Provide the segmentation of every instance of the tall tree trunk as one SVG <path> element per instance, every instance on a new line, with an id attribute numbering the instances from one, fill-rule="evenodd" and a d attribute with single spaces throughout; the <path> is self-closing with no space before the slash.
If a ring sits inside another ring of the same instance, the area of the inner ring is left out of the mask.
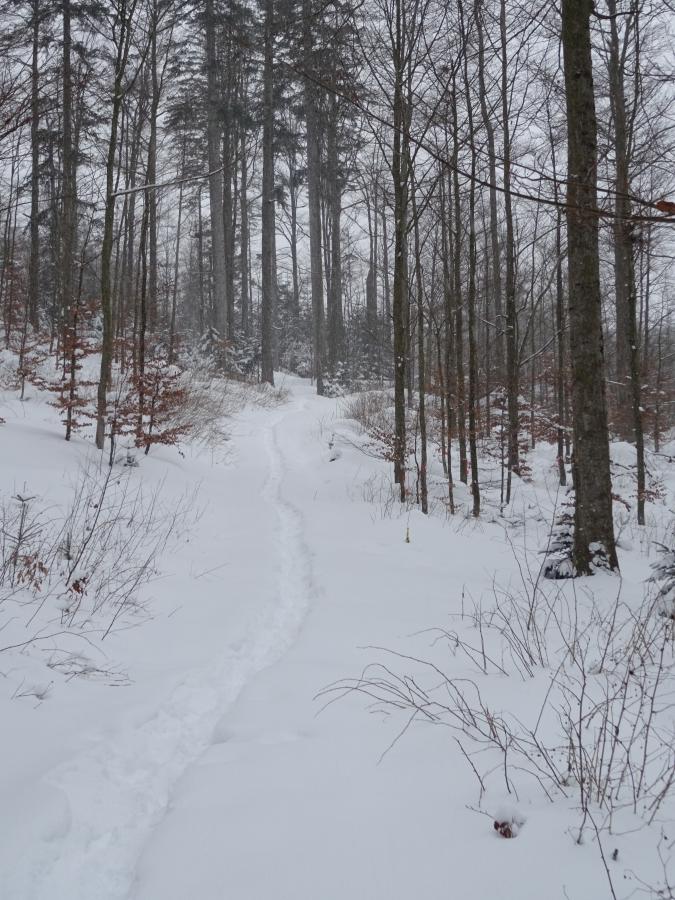
<path id="1" fill-rule="evenodd" d="M 324 391 L 323 374 L 323 342 L 324 320 L 321 234 L 322 230 L 320 180 L 321 154 L 316 87 L 313 80 L 314 58 L 312 23 L 314 14 L 310 0 L 303 0 L 303 53 L 306 76 L 304 80 L 304 89 L 307 147 L 307 174 L 309 218 L 311 288 L 313 327 L 313 337 L 314 375 L 316 382 L 317 394 L 322 395 Z"/>
<path id="2" fill-rule="evenodd" d="M 265 0 L 263 90 L 263 124 L 262 147 L 263 161 L 262 184 L 262 210 L 261 261 L 262 268 L 261 329 L 261 380 L 274 385 L 273 324 L 276 299 L 275 209 L 274 158 L 274 98 L 273 94 L 274 62 L 274 0 Z"/>
<path id="3" fill-rule="evenodd" d="M 160 98 L 160 89 L 157 58 L 158 0 L 153 0 L 150 43 L 151 97 L 147 173 L 147 184 L 154 185 L 156 181 L 157 161 L 157 122 Z M 149 205 L 148 214 L 149 233 L 148 238 L 149 259 L 148 282 L 148 323 L 151 330 L 157 328 L 158 280 L 157 241 L 157 195 L 155 189 L 145 192 L 145 203 Z"/>
<path id="4" fill-rule="evenodd" d="M 383 320 L 384 322 L 383 333 L 384 344 L 387 351 L 391 350 L 391 326 L 392 320 L 391 297 L 389 254 L 387 220 L 387 206 L 383 191 L 381 207 L 382 247 L 382 268 L 383 290 Z"/>
<path id="5" fill-rule="evenodd" d="M 205 0 L 206 63 L 207 73 L 207 136 L 209 176 L 209 200 L 211 224 L 211 253 L 213 284 L 212 302 L 215 326 L 222 338 L 226 336 L 227 318 L 224 222 L 223 215 L 223 180 L 221 150 L 221 117 L 219 112 L 221 99 L 218 74 L 218 60 L 216 46 L 216 24 L 213 0 Z"/>
<path id="6" fill-rule="evenodd" d="M 292 297 L 291 312 L 294 328 L 297 329 L 300 315 L 300 290 L 298 256 L 298 205 L 299 177 L 296 162 L 296 154 L 294 149 L 289 156 L 289 194 L 290 216 L 290 242 L 292 277 Z"/>
<path id="7" fill-rule="evenodd" d="M 460 481 L 466 484 L 468 480 L 467 447 L 466 440 L 466 404 L 464 358 L 463 307 L 461 284 L 462 215 L 457 165 L 459 153 L 458 118 L 453 78 L 452 114 L 453 122 L 453 190 L 448 194 L 453 197 L 454 219 L 454 239 L 452 252 L 453 268 L 453 309 L 455 329 L 454 341 L 456 374 L 456 416 L 459 447 Z"/>
<path id="8" fill-rule="evenodd" d="M 556 222 L 556 291 L 555 308 L 557 363 L 556 375 L 557 423 L 557 457 L 560 486 L 566 486 L 567 479 L 565 465 L 565 444 L 564 440 L 566 427 L 565 408 L 565 353 L 564 330 L 564 301 L 562 261 L 562 214 L 558 210 Z"/>
<path id="9" fill-rule="evenodd" d="M 197 245 L 198 263 L 199 301 L 199 331 L 200 337 L 204 335 L 206 326 L 206 307 L 205 284 L 204 259 L 203 232 L 202 197 L 202 189 L 200 185 L 198 193 L 197 207 L 198 219 Z"/>
<path id="10" fill-rule="evenodd" d="M 240 133 L 241 156 L 241 176 L 239 197 L 240 201 L 240 268 L 241 290 L 241 328 L 245 337 L 250 337 L 250 305 L 251 301 L 250 292 L 249 259 L 249 229 L 248 206 L 248 167 L 246 141 L 246 135 L 243 126 Z"/>
<path id="11" fill-rule="evenodd" d="M 613 116 L 616 163 L 614 241 L 616 315 L 617 382 L 621 382 L 619 397 L 630 401 L 637 460 L 637 520 L 640 525 L 645 525 L 645 475 L 644 442 L 641 401 L 641 373 L 637 319 L 637 298 L 634 256 L 634 234 L 631 212 L 629 166 L 630 154 L 624 79 L 624 60 L 620 48 L 616 12 L 616 0 L 608 0 L 608 11 L 610 15 L 610 99 Z M 629 397 L 625 397 L 625 384 L 630 384 Z"/>
<path id="12" fill-rule="evenodd" d="M 447 434 L 446 442 L 447 458 L 448 494 L 449 506 L 451 514 L 455 513 L 453 476 L 452 469 L 452 443 L 454 427 L 453 382 L 454 335 L 453 320 L 453 291 L 451 275 L 451 238 L 448 234 L 448 223 L 451 219 L 449 199 L 446 194 L 446 182 L 441 171 L 440 181 L 441 187 L 441 242 L 443 261 L 443 282 L 445 325 L 445 380 L 444 384 Z M 447 183 L 449 189 L 450 183 L 449 177 Z"/>
<path id="13" fill-rule="evenodd" d="M 235 335 L 234 296 L 234 255 L 235 233 L 235 206 L 233 200 L 232 182 L 233 168 L 232 158 L 235 152 L 230 95 L 229 86 L 225 99 L 225 108 L 223 119 L 223 227 L 225 262 L 226 308 L 227 328 L 227 336 L 229 341 L 234 341 Z"/>
<path id="14" fill-rule="evenodd" d="M 508 465 L 506 503 L 510 501 L 512 473 L 519 474 L 519 416 L 518 401 L 519 379 L 518 338 L 515 273 L 515 252 L 511 188 L 511 142 L 509 118 L 509 86 L 508 81 L 507 56 L 506 0 L 500 0 L 501 69 L 504 193 L 506 235 L 505 325 L 506 341 L 508 444 Z"/>
<path id="15" fill-rule="evenodd" d="M 616 375 L 619 413 L 630 397 L 629 383 L 631 366 L 631 326 L 632 310 L 635 304 L 635 283 L 632 258 L 632 224 L 630 220 L 631 205 L 629 195 L 629 159 L 626 106 L 623 72 L 624 62 L 622 56 L 617 23 L 617 0 L 607 0 L 607 8 L 610 19 L 610 24 L 608 68 L 610 101 L 614 130 L 613 136 L 616 161 L 615 182 L 614 259 L 615 271 L 616 353 Z M 621 430 L 626 438 L 625 421 Z"/>
<path id="16" fill-rule="evenodd" d="M 376 237 L 377 231 L 373 227 L 373 220 L 377 221 L 377 207 L 371 205 L 369 193 L 366 198 L 369 246 L 369 256 L 368 269 L 366 275 L 365 293 L 366 313 L 366 340 L 369 358 L 372 362 L 376 359 L 379 347 L 379 336 L 377 332 L 377 246 Z"/>
<path id="17" fill-rule="evenodd" d="M 395 482 L 399 485 L 401 502 L 406 500 L 406 462 L 407 454 L 405 400 L 406 370 L 406 307 L 408 303 L 407 278 L 408 173 L 406 155 L 404 151 L 404 133 L 407 117 L 404 89 L 405 55 L 405 28 L 403 0 L 395 0 L 394 66 L 393 135 L 393 147 L 391 168 L 394 194 L 394 261 L 392 314 L 393 322 L 394 381 L 395 432 L 394 443 L 394 468 Z"/>
<path id="18" fill-rule="evenodd" d="M 418 414 L 420 435 L 419 489 L 421 510 L 423 514 L 428 514 L 427 455 L 426 396 L 425 373 L 424 316 L 424 295 L 419 222 L 414 181 L 411 185 L 411 201 L 414 226 L 414 235 L 417 317 L 418 359 L 418 396 L 419 410 Z"/>
<path id="19" fill-rule="evenodd" d="M 39 53 L 40 23 L 39 10 L 40 0 L 33 0 L 32 13 L 32 52 L 31 75 L 31 173 L 30 177 L 31 193 L 29 281 L 29 290 L 28 313 L 31 324 L 36 330 L 39 326 L 39 294 L 40 260 L 39 207 L 39 158 L 40 140 L 39 135 L 40 121 L 39 98 Z"/>
<path id="20" fill-rule="evenodd" d="M 74 289 L 74 262 L 76 238 L 77 214 L 76 153 L 73 141 L 73 97 L 71 47 L 71 9 L 70 0 L 63 0 L 62 7 L 63 31 L 63 129 L 62 144 L 63 190 L 61 233 L 61 270 L 60 274 L 64 364 L 70 363 L 71 369 L 70 375 L 71 389 L 74 384 L 76 375 L 75 346 L 77 340 Z M 72 405 L 68 404 L 66 415 L 66 440 L 70 440 L 72 428 Z"/>
<path id="21" fill-rule="evenodd" d="M 338 101 L 333 97 L 330 111 L 327 146 L 327 175 L 329 182 L 329 194 L 331 247 L 330 264 L 330 300 L 328 329 L 329 339 L 329 363 L 332 374 L 336 373 L 345 356 L 345 340 L 342 301 L 342 268 L 341 261 L 342 255 L 341 236 L 342 192 L 340 176 L 338 149 Z"/>
<path id="22" fill-rule="evenodd" d="M 565 435 L 566 431 L 565 408 L 565 361 L 564 316 L 563 261 L 562 236 L 562 212 L 559 207 L 556 211 L 556 232 L 555 239 L 556 261 L 555 321 L 556 335 L 556 371 L 555 375 L 557 410 L 557 460 L 560 486 L 566 486 L 567 479 L 565 465 Z M 556 146 L 551 125 L 550 111 L 547 109 L 555 201 L 559 202 L 556 156 Z"/>
<path id="23" fill-rule="evenodd" d="M 468 412 L 469 428 L 469 446 L 471 469 L 472 515 L 477 518 L 480 514 L 480 492 L 478 476 L 477 435 L 477 407 L 478 373 L 475 314 L 476 298 L 476 251 L 475 204 L 476 154 L 472 101 L 466 53 L 463 62 L 464 84 L 467 110 L 468 140 L 471 151 L 471 175 L 469 187 L 469 208 L 468 212 L 469 244 L 467 305 L 469 364 Z M 465 35 L 463 5 L 462 0 L 458 0 L 462 31 Z"/>
<path id="24" fill-rule="evenodd" d="M 177 216 L 173 279 L 169 331 L 168 363 L 173 364 L 175 357 L 176 333 L 176 319 L 179 276 L 181 233 L 183 204 L 184 184 L 181 180 L 179 187 L 178 209 Z M 180 170 L 181 174 L 185 171 L 186 149 L 186 140 L 184 136 L 182 148 Z"/>
<path id="25" fill-rule="evenodd" d="M 111 266 L 113 245 L 115 204 L 114 187 L 115 161 L 120 113 L 124 98 L 123 83 L 130 49 L 132 24 L 136 8 L 136 0 L 124 8 L 119 23 L 117 35 L 117 50 L 115 62 L 111 115 L 111 125 L 107 151 L 105 208 L 101 257 L 101 302 L 103 326 L 100 372 L 97 393 L 97 410 L 96 447 L 102 450 L 104 446 L 107 402 L 107 392 L 111 379 L 114 339 L 113 304 L 111 277 Z"/>
<path id="26" fill-rule="evenodd" d="M 562 31 L 568 134 L 568 168 L 567 213 L 569 287 L 569 312 L 572 384 L 574 449 L 573 472 L 576 497 L 573 560 L 578 574 L 590 574 L 599 545 L 605 551 L 609 568 L 618 569 L 613 524 L 600 290 L 597 203 L 597 130 L 591 53 L 590 16 L 593 8 L 592 0 L 562 0 Z"/>
<path id="27" fill-rule="evenodd" d="M 481 116 L 486 135 L 487 143 L 489 180 L 490 244 L 490 293 L 494 302 L 494 316 L 496 327 L 494 367 L 498 381 L 503 384 L 504 374 L 504 330 L 500 249 L 499 238 L 495 136 L 492 120 L 492 111 L 488 109 L 485 76 L 485 57 L 483 23 L 483 0 L 474 0 L 474 16 L 476 24 L 478 44 L 478 73 Z"/>

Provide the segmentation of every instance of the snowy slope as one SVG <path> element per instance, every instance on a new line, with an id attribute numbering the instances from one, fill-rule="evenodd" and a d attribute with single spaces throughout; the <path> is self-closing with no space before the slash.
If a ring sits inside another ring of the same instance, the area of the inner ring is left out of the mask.
<path id="1" fill-rule="evenodd" d="M 143 460 L 132 477 L 159 484 L 174 499 L 196 494 L 200 514 L 162 562 L 163 577 L 147 588 L 153 599 L 151 621 L 106 638 L 105 652 L 131 677 L 129 685 L 114 687 L 81 679 L 57 681 L 46 699 L 12 697 L 17 685 L 41 677 L 34 654 L 0 654 L 0 716 L 3 724 L 0 775 L 0 899 L 7 900 L 389 900 L 502 897 L 523 900 L 598 900 L 612 895 L 593 833 L 579 846 L 573 839 L 580 819 L 574 795 L 550 802 L 532 779 L 519 779 L 511 797 L 497 777 L 489 776 L 485 797 L 450 729 L 416 722 L 397 740 L 409 717 L 405 710 L 370 708 L 363 694 L 316 696 L 322 689 L 379 661 L 404 674 L 417 663 L 393 657 L 378 647 L 425 659 L 488 690 L 494 707 L 526 718 L 544 702 L 549 683 L 544 672 L 527 679 L 504 673 L 483 677 L 467 659 L 425 628 L 470 629 L 473 604 L 494 602 L 494 585 L 518 585 L 522 569 L 545 540 L 552 493 L 550 483 L 522 487 L 518 499 L 527 528 L 399 511 L 388 499 L 389 465 L 360 451 L 357 426 L 341 419 L 341 402 L 315 397 L 310 384 L 287 377 L 288 401 L 270 409 L 247 408 L 235 417 L 227 455 L 163 449 Z M 83 439 L 71 448 L 59 441 L 51 412 L 37 402 L 4 411 L 2 485 L 6 494 L 27 482 L 33 491 L 59 494 L 58 477 L 93 452 Z M 654 885 L 662 874 L 657 855 L 659 824 L 635 832 L 636 819 L 628 814 L 605 841 L 618 897 L 632 896 L 641 878 Z M 641 595 L 650 560 L 637 548 L 622 555 L 624 592 Z M 502 840 L 491 827 L 496 809 L 508 801 L 526 821 L 516 840 Z M 602 575 L 593 580 L 599 593 L 614 596 L 618 579 Z M 552 470 L 551 448 L 541 449 L 541 470 Z M 673 806 L 660 816 L 667 829 Z"/>

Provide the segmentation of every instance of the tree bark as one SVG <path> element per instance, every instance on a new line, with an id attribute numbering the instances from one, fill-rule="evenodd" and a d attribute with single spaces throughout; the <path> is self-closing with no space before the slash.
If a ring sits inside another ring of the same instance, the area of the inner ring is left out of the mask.
<path id="1" fill-rule="evenodd" d="M 31 174 L 30 178 L 31 192 L 30 232 L 29 291 L 28 311 L 30 322 L 34 329 L 39 328 L 39 294 L 40 260 L 39 207 L 39 134 L 40 121 L 39 98 L 39 50 L 40 28 L 39 8 L 40 0 L 33 0 L 32 15 L 32 52 L 31 75 Z"/>
<path id="2" fill-rule="evenodd" d="M 261 380 L 274 385 L 273 324 L 276 301 L 275 212 L 274 177 L 274 106 L 273 89 L 274 67 L 274 0 L 265 0 L 263 90 L 263 124 L 262 147 L 263 161 L 262 184 L 262 224 L 261 247 L 262 264 L 261 331 Z"/>
<path id="3" fill-rule="evenodd" d="M 591 574 L 594 556 L 603 548 L 610 569 L 618 569 L 614 535 L 607 418 L 599 267 L 597 197 L 597 128 L 592 68 L 590 26 L 592 0 L 562 0 L 562 37 L 568 133 L 567 229 L 568 237 L 569 309 L 572 385 L 574 447 L 573 473 L 576 498 L 573 561 L 578 574 Z"/>
<path id="4" fill-rule="evenodd" d="M 76 153 L 73 140 L 73 94 L 71 48 L 71 9 L 70 0 L 63 0 L 62 7 L 63 33 L 63 141 L 62 145 L 63 189 L 61 232 L 61 311 L 63 334 L 64 369 L 69 365 L 71 389 L 73 394 L 76 376 L 75 344 L 77 340 L 76 325 L 76 307 L 74 295 L 74 261 L 76 240 L 77 214 Z M 68 405 L 66 416 L 66 440 L 70 440 L 72 429 L 72 405 Z"/>
<path id="5" fill-rule="evenodd" d="M 342 189 L 340 178 L 338 147 L 338 100 L 333 98 L 331 104 L 327 141 L 327 175 L 329 182 L 330 232 L 331 236 L 330 269 L 330 298 L 328 327 L 329 361 L 331 372 L 335 375 L 345 356 L 345 339 L 342 300 L 342 258 L 341 235 Z"/>
<path id="6" fill-rule="evenodd" d="M 519 406 L 518 402 L 519 380 L 518 333 L 515 275 L 515 252 L 511 188 L 511 141 L 509 121 L 509 90 L 507 69 L 506 0 L 500 0 L 500 23 L 501 43 L 503 158 L 506 241 L 505 315 L 508 439 L 508 464 L 506 502 L 510 502 L 512 473 L 519 474 Z"/>
<path id="7" fill-rule="evenodd" d="M 227 326 L 227 312 L 224 223 L 223 214 L 223 184 L 221 146 L 221 126 L 222 118 L 220 114 L 221 98 L 219 90 L 218 65 L 216 46 L 216 24 L 213 0 L 205 0 L 206 63 L 207 73 L 207 148 L 209 172 L 209 199 L 211 226 L 211 252 L 213 283 L 212 302 L 215 326 L 221 338 L 225 337 Z"/>
<path id="8" fill-rule="evenodd" d="M 395 482 L 399 485 L 401 503 L 406 501 L 406 460 L 407 456 L 405 398 L 406 372 L 406 350 L 407 262 L 408 172 L 403 140 L 407 117 L 405 98 L 403 93 L 405 64 L 404 53 L 405 29 L 403 9 L 403 0 L 395 0 L 394 61 L 393 138 L 392 162 L 391 166 L 394 196 L 394 260 L 392 313 L 393 323 L 394 380 L 395 433 L 394 438 L 394 470 Z"/>
<path id="9" fill-rule="evenodd" d="M 107 402 L 107 392 L 111 378 L 114 342 L 114 330 L 111 273 L 115 205 L 114 186 L 115 159 L 116 155 L 119 120 L 124 97 L 123 84 L 130 48 L 132 23 L 136 8 L 136 1 L 123 8 L 119 23 L 112 101 L 111 122 L 106 164 L 106 188 L 104 222 L 101 255 L 101 302 L 103 326 L 100 372 L 97 393 L 97 408 L 96 447 L 102 450 L 104 446 Z"/>
<path id="10" fill-rule="evenodd" d="M 322 258 L 321 235 L 322 231 L 320 181 L 321 153 L 316 88 L 313 80 L 314 60 L 312 25 L 313 12 L 310 0 L 303 0 L 303 55 L 305 71 L 304 90 L 307 148 L 307 175 L 309 218 L 311 295 L 312 300 L 314 375 L 317 393 L 321 396 L 324 392 L 323 371 L 323 342 L 324 320 Z"/>
<path id="11" fill-rule="evenodd" d="M 620 408 L 623 400 L 629 400 L 632 414 L 632 428 L 636 445 L 637 481 L 637 520 L 640 525 L 645 525 L 645 475 L 644 442 L 641 401 L 641 371 L 637 322 L 637 296 L 635 274 L 633 224 L 631 220 L 630 183 L 629 173 L 630 149 L 623 70 L 624 61 L 621 53 L 616 16 L 616 0 L 608 0 L 608 11 L 610 15 L 610 100 L 614 123 L 614 137 L 616 161 L 614 243 L 616 316 L 616 353 Z M 620 430 L 625 434 L 626 430 L 619 413 Z M 629 387 L 628 397 L 625 388 L 627 383 Z"/>
<path id="12" fill-rule="evenodd" d="M 484 44 L 482 0 L 475 0 L 474 7 L 478 46 L 478 73 L 481 116 L 486 135 L 487 143 L 489 179 L 490 245 L 490 293 L 493 299 L 496 330 L 494 345 L 496 350 L 494 367 L 498 381 L 503 384 L 504 372 L 504 329 L 500 247 L 497 196 L 497 186 L 495 136 L 491 110 L 488 109 L 485 76 L 485 53 Z"/>

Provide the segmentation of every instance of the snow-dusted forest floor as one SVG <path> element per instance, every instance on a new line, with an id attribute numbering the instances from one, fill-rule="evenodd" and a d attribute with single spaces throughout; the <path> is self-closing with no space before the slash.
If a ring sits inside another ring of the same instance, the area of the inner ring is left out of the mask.
<path id="1" fill-rule="evenodd" d="M 675 803 L 667 797 L 654 811 L 650 805 L 672 766 L 672 656 L 667 660 L 650 720 L 662 743 L 645 741 L 635 695 L 627 703 L 636 713 L 629 736 L 613 753 L 625 768 L 608 787 L 606 802 L 584 804 L 573 772 L 556 788 L 547 770 L 565 771 L 573 696 L 612 693 L 628 637 L 608 632 L 606 612 L 618 606 L 639 620 L 651 564 L 673 518 L 675 475 L 672 444 L 648 459 L 656 491 L 645 529 L 638 529 L 625 503 L 617 502 L 622 578 L 601 573 L 582 582 L 543 582 L 537 577 L 559 496 L 553 446 L 541 445 L 530 454 L 531 482 L 516 482 L 512 505 L 500 516 L 497 464 L 485 471 L 484 516 L 475 523 L 461 506 L 454 518 L 444 512 L 442 471 L 437 459 L 431 469 L 434 498 L 431 517 L 396 503 L 389 463 L 379 458 L 369 436 L 347 415 L 349 400 L 317 398 L 308 382 L 280 374 L 283 395 L 267 405 L 250 402 L 230 414 L 221 444 L 153 448 L 148 457 L 120 451 L 107 492 L 99 494 L 107 469 L 86 437 L 65 444 L 57 414 L 34 389 L 26 403 L 4 392 L 0 481 L 6 534 L 15 534 L 20 509 L 60 547 L 62 570 L 69 567 L 63 516 L 80 486 L 79 535 L 96 532 L 100 508 L 112 517 L 97 558 L 113 558 L 117 582 L 84 564 L 56 574 L 35 570 L 37 551 L 5 571 L 0 611 L 0 899 L 15 900 L 405 900 L 516 898 L 520 900 L 595 900 L 647 896 L 674 881 Z M 634 508 L 630 447 L 615 445 L 616 492 Z M 135 562 L 119 534 L 150 535 Z M 492 825 L 495 817 L 511 823 L 516 839 L 502 839 Z M 635 790 L 641 756 L 650 790 Z M 584 722 L 583 744 L 599 727 L 593 716 Z M 562 686 L 557 679 L 564 664 L 573 672 Z M 633 739 L 636 758 L 624 755 Z M 138 591 L 126 587 L 138 574 Z"/>

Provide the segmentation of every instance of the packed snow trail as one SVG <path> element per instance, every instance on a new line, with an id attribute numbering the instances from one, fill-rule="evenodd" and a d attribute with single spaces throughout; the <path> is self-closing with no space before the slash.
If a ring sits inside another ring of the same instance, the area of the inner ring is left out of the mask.
<path id="1" fill-rule="evenodd" d="M 239 599 L 247 605 L 259 590 L 264 594 L 268 586 L 256 574 L 277 566 L 271 596 L 251 606 L 246 635 L 206 666 L 185 674 L 158 708 L 144 720 L 117 734 L 112 734 L 45 776 L 43 788 L 49 807 L 49 821 L 37 823 L 37 833 L 24 835 L 31 845 L 14 848 L 20 858 L 0 890 L 2 900 L 119 900 L 129 895 L 137 858 L 146 839 L 166 811 L 175 781 L 210 743 L 215 724 L 254 674 L 278 659 L 293 641 L 309 603 L 311 587 L 311 565 L 302 538 L 301 514 L 281 495 L 285 463 L 277 443 L 276 428 L 292 408 L 272 413 L 277 421 L 267 424 L 268 413 L 251 417 L 252 431 L 241 443 L 250 463 L 267 474 L 256 502 L 255 479 L 242 485 L 241 507 L 236 511 L 241 520 L 240 542 L 255 546 L 261 565 L 247 568 L 247 595 Z M 223 547 L 223 554 L 240 554 L 240 548 Z M 265 520 L 272 520 L 273 528 L 265 529 Z M 230 470 L 229 480 L 242 475 Z"/>
<path id="2" fill-rule="evenodd" d="M 336 454 L 333 433 L 336 403 L 312 396 L 310 386 L 293 379 L 293 395 L 305 399 L 279 422 L 271 438 L 278 443 L 281 472 L 273 468 L 272 488 L 280 478 L 282 567 L 294 582 L 306 583 L 308 564 L 304 542 L 311 548 L 315 582 L 313 600 L 300 635 L 279 661 L 250 680 L 216 727 L 212 744 L 179 781 L 166 816 L 153 833 L 139 863 L 133 900 L 347 900 L 390 900 L 418 896 L 428 900 L 447 898 L 450 885 L 447 848 L 454 841 L 460 854 L 467 851 L 482 823 L 458 833 L 455 821 L 443 814 L 453 803 L 475 801 L 473 784 L 460 789 L 446 778 L 447 750 L 445 731 L 424 734 L 424 752 L 415 734 L 381 767 L 376 763 L 397 731 L 364 712 L 362 704 L 338 703 L 320 716 L 314 695 L 329 682 L 360 671 L 369 658 L 358 645 L 380 642 L 394 647 L 422 625 L 439 621 L 446 601 L 452 563 L 447 553 L 448 532 L 437 521 L 374 518 L 374 507 L 360 498 L 367 459 L 347 444 Z M 464 572 L 486 577 L 480 556 L 464 564 Z M 410 545 L 404 543 L 407 524 L 413 537 Z M 427 565 L 435 552 L 438 566 Z"/>

